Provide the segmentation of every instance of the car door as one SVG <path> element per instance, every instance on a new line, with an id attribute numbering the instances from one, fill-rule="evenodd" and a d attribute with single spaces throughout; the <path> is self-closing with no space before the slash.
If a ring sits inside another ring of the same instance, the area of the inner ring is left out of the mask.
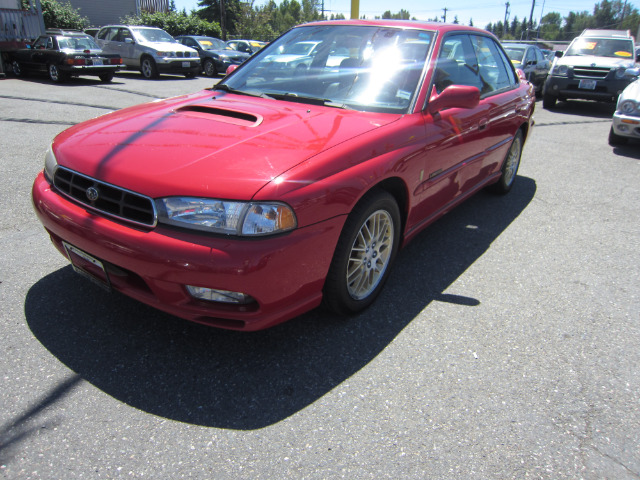
<path id="1" fill-rule="evenodd" d="M 433 114 L 424 112 L 427 144 L 424 154 L 424 172 L 421 179 L 423 182 L 418 190 L 420 205 L 416 213 L 420 218 L 428 218 L 437 213 L 449 203 L 470 189 L 469 179 L 476 176 L 482 165 L 482 156 L 484 152 L 484 136 L 489 125 L 489 106 L 482 101 L 479 105 L 466 108 L 449 108 Z M 456 33 L 447 36 L 441 41 L 434 70 L 429 97 L 433 98 L 442 93 L 444 89 L 452 85 L 461 85 L 477 87 L 480 91 L 482 84 L 477 69 L 477 61 L 469 35 Z"/>
<path id="2" fill-rule="evenodd" d="M 47 66 L 51 59 L 52 53 L 55 53 L 53 36 L 48 36 L 46 37 L 40 37 L 31 55 L 30 68 L 31 70 L 41 72 L 47 72 L 48 68 Z"/>
<path id="3" fill-rule="evenodd" d="M 125 27 L 121 27 L 118 32 L 117 40 L 118 40 L 123 61 L 127 66 L 140 67 L 140 62 L 141 52 L 131 29 Z"/>

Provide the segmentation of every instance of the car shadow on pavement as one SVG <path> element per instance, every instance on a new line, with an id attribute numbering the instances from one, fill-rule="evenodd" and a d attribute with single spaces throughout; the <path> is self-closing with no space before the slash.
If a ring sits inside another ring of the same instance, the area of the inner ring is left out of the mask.
<path id="1" fill-rule="evenodd" d="M 375 359 L 412 320 L 434 300 L 458 303 L 472 308 L 483 300 L 444 293 L 449 286 L 474 263 L 524 210 L 534 197 L 537 188 L 534 180 L 519 176 L 511 193 L 503 197 L 481 192 L 429 227 L 400 253 L 385 289 L 371 308 L 352 318 L 338 318 L 320 308 L 266 331 L 247 333 L 221 330 L 188 322 L 155 310 L 119 294 L 109 294 L 65 267 L 46 276 L 31 287 L 25 301 L 26 320 L 35 337 L 61 362 L 83 379 L 117 400 L 142 411 L 172 420 L 203 426 L 244 430 L 259 429 L 280 421 L 311 405 Z"/>

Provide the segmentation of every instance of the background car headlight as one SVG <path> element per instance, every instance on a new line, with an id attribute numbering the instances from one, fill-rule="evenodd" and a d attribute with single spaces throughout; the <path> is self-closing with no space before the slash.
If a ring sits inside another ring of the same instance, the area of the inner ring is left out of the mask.
<path id="1" fill-rule="evenodd" d="M 630 115 L 635 113 L 638 105 L 635 101 L 631 100 L 625 100 L 620 103 L 619 107 L 619 111 L 623 113 L 623 114 Z"/>
<path id="2" fill-rule="evenodd" d="M 625 77 L 626 69 L 627 68 L 621 67 L 617 69 L 615 75 L 617 79 L 621 79 Z"/>
<path id="3" fill-rule="evenodd" d="M 297 224 L 295 214 L 289 206 L 276 202 L 238 202 L 213 199 L 190 197 L 168 197 L 156 201 L 158 212 L 158 222 L 162 223 L 214 233 L 244 236 L 256 236 L 282 233 L 296 228 Z"/>
<path id="4" fill-rule="evenodd" d="M 551 73 L 554 75 L 563 76 L 567 76 L 568 72 L 568 66 L 566 65 L 557 65 L 559 66 L 554 66 Z"/>
<path id="5" fill-rule="evenodd" d="M 53 182 L 55 171 L 58 165 L 57 160 L 52 150 L 50 145 L 45 155 L 45 159 L 44 174 L 47 180 L 51 183 Z"/>

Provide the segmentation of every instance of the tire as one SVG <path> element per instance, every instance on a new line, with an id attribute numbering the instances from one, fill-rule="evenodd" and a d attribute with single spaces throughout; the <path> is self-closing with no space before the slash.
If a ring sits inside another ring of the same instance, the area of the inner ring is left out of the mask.
<path id="1" fill-rule="evenodd" d="M 214 61 L 213 60 L 208 58 L 204 61 L 203 68 L 205 75 L 209 77 L 214 77 L 218 75 L 217 69 Z"/>
<path id="2" fill-rule="evenodd" d="M 490 190 L 495 193 L 502 194 L 508 193 L 511 189 L 515 180 L 520 162 L 523 146 L 523 135 L 522 130 L 518 130 L 504 159 L 501 169 L 501 176 L 498 182 L 490 186 Z"/>
<path id="3" fill-rule="evenodd" d="M 105 83 L 108 83 L 112 81 L 114 77 L 114 73 L 112 72 L 108 72 L 110 73 L 106 73 L 99 75 L 100 80 Z"/>
<path id="4" fill-rule="evenodd" d="M 608 141 L 609 145 L 614 146 L 618 146 L 627 144 L 628 140 L 628 138 L 615 134 L 615 133 L 612 126 L 609 133 Z"/>
<path id="5" fill-rule="evenodd" d="M 552 109 L 556 106 L 557 98 L 556 96 L 546 93 L 543 96 L 543 108 L 546 109 Z"/>
<path id="6" fill-rule="evenodd" d="M 16 77 L 20 77 L 24 76 L 24 73 L 19 62 L 15 60 L 11 63 L 13 73 Z"/>
<path id="7" fill-rule="evenodd" d="M 141 63 L 140 70 L 145 79 L 154 79 L 158 78 L 158 71 L 155 62 L 151 57 L 146 56 L 142 58 Z"/>
<path id="8" fill-rule="evenodd" d="M 348 217 L 338 242 L 324 286 L 324 305 L 337 314 L 351 314 L 364 310 L 373 302 L 381 290 L 388 276 L 399 247 L 401 222 L 399 209 L 394 197 L 385 191 L 375 190 L 368 193 L 356 206 Z"/>
<path id="9" fill-rule="evenodd" d="M 67 78 L 67 77 L 66 73 L 60 70 L 57 65 L 53 64 L 49 64 L 48 67 L 49 78 L 54 82 L 56 83 L 60 83 L 64 82 Z"/>

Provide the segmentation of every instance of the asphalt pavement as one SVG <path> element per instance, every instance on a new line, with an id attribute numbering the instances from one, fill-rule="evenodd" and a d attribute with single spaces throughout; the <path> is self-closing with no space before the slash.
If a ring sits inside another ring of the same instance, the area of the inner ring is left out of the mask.
<path id="1" fill-rule="evenodd" d="M 212 79 L 169 77 L 150 82 L 135 73 L 118 75 L 111 85 L 87 78 L 56 86 L 44 79 L 0 79 L 0 436 L 0 478 L 5 479 L 473 479 L 640 479 L 640 142 L 612 149 L 607 143 L 613 107 L 577 101 L 546 112 L 538 101 L 534 131 L 527 142 L 513 192 L 503 197 L 481 192 L 428 228 L 401 252 L 386 288 L 372 308 L 346 321 L 319 309 L 264 332 L 242 333 L 209 328 L 172 317 L 117 294 L 108 294 L 73 272 L 67 261 L 55 250 L 33 212 L 29 191 L 53 136 L 72 125 L 119 108 L 209 88 Z"/>

